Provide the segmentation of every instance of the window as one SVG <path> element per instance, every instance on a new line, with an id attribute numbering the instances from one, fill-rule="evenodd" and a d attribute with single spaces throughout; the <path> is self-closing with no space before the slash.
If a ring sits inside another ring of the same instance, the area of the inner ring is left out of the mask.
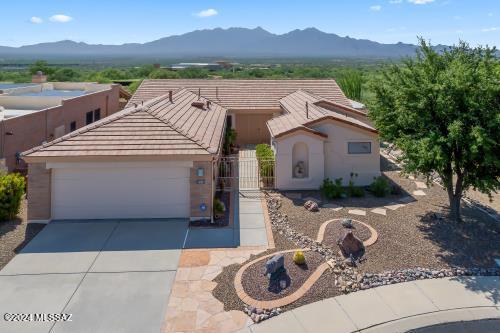
<path id="1" fill-rule="evenodd" d="M 92 123 L 93 121 L 93 112 L 91 111 L 89 112 L 87 112 L 86 115 L 86 125 L 88 125 Z"/>
<path id="2" fill-rule="evenodd" d="M 100 113 L 101 109 L 99 107 L 98 109 L 94 110 L 94 121 L 96 121 L 100 120 L 101 116 L 100 118 Z"/>
<path id="3" fill-rule="evenodd" d="M 348 154 L 371 154 L 371 142 L 348 142 Z"/>
<path id="4" fill-rule="evenodd" d="M 76 121 L 72 121 L 70 124 L 70 132 L 75 131 L 76 129 Z"/>

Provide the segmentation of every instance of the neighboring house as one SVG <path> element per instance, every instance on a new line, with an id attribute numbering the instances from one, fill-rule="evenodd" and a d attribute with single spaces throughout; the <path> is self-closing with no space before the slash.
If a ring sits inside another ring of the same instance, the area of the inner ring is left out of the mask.
<path id="1" fill-rule="evenodd" d="M 127 108 L 113 115 L 44 145 L 25 152 L 22 156 L 29 165 L 28 189 L 28 220 L 33 221 L 49 221 L 53 219 L 150 218 L 181 218 L 200 219 L 211 218 L 213 199 L 224 134 L 227 127 L 235 128 L 240 145 L 263 143 L 272 144 L 276 157 L 275 177 L 277 189 L 317 189 L 325 178 L 343 178 L 344 185 L 354 173 L 356 185 L 367 185 L 380 174 L 378 134 L 362 109 L 355 109 L 333 80 L 145 80 L 129 102 Z"/>
<path id="2" fill-rule="evenodd" d="M 54 139 L 114 113 L 119 110 L 119 99 L 120 89 L 119 85 L 109 84 L 61 82 L 15 85 L 0 84 L 0 161 L 8 171 L 17 171 L 24 172 L 28 166 L 20 159 L 20 153 Z M 34 76 L 34 81 L 38 80 L 38 76 Z"/>

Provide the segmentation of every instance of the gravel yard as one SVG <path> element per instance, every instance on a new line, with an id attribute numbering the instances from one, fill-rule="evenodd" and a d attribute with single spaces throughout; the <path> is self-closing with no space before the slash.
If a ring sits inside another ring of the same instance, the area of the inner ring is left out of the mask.
<path id="1" fill-rule="evenodd" d="M 418 188 L 414 180 L 401 176 L 397 167 L 382 159 L 381 164 L 385 176 L 394 184 L 399 186 L 399 191 L 384 198 L 377 198 L 368 193 L 363 198 L 350 198 L 334 200 L 325 200 L 318 191 L 301 191 L 294 195 L 289 192 L 282 193 L 280 212 L 286 214 L 289 225 L 296 231 L 313 239 L 317 238 L 319 228 L 326 221 L 333 219 L 348 218 L 366 223 L 378 231 L 378 241 L 367 248 L 363 259 L 355 269 L 348 268 L 340 274 L 328 269 L 305 295 L 297 301 L 282 308 L 286 310 L 340 294 L 339 286 L 344 273 L 351 276 L 358 277 L 394 271 L 421 268 L 428 271 L 447 269 L 452 267 L 477 268 L 495 268 L 495 258 L 500 258 L 500 225 L 489 216 L 464 204 L 462 210 L 463 223 L 456 223 L 447 219 L 448 203 L 446 191 L 436 184 L 424 189 Z M 235 293 L 233 283 L 235 274 L 243 264 L 228 266 L 215 280 L 218 284 L 213 294 L 225 304 L 225 310 L 243 309 L 244 305 Z M 327 227 L 323 244 L 338 250 L 336 240 L 343 232 L 340 223 L 331 222 Z M 262 253 L 259 257 L 276 251 L 297 248 L 297 244 L 293 243 L 272 227 L 276 248 Z M 259 262 L 258 270 L 253 273 L 247 272 L 243 276 L 243 281 L 249 289 L 254 285 L 266 288 L 268 281 L 262 281 L 263 276 L 253 276 L 257 273 L 262 274 L 263 262 Z M 303 208 L 304 200 L 315 198 L 320 201 L 319 212 L 310 212 Z M 369 230 L 354 221 L 356 229 L 353 233 L 363 240 L 369 238 Z M 407 203 L 394 210 L 383 207 L 392 205 L 401 201 Z M 353 209 L 365 211 L 366 215 L 362 216 L 348 213 Z M 370 212 L 376 208 L 385 209 L 386 216 Z M 421 190 L 426 194 L 418 197 L 412 193 L 417 190 Z M 328 208 L 320 207 L 325 204 L 334 204 Z M 294 198 L 300 192 L 301 199 Z M 343 207 L 339 211 L 335 205 Z"/>
<path id="2" fill-rule="evenodd" d="M 43 224 L 27 224 L 26 201 L 23 201 L 21 211 L 18 216 L 18 217 L 10 221 L 0 222 L 0 270 L 40 231 L 42 230 L 45 225 Z"/>
<path id="3" fill-rule="evenodd" d="M 353 234 L 363 242 L 369 239 L 371 235 L 370 230 L 365 226 L 355 221 L 352 221 L 354 227 L 350 229 L 343 227 L 340 220 L 329 222 L 325 230 L 325 236 L 322 242 L 325 245 L 337 249 L 337 241 L 346 234 L 347 231 L 351 230 Z"/>
<path id="4" fill-rule="evenodd" d="M 257 300 L 271 300 L 281 298 L 291 294 L 299 289 L 307 279 L 325 260 L 320 254 L 310 251 L 305 251 L 304 254 L 307 262 L 303 265 L 298 265 L 293 262 L 293 252 L 286 253 L 284 254 L 286 273 L 281 274 L 277 280 L 271 283 L 269 278 L 263 274 L 265 262 L 271 258 L 266 258 L 251 265 L 243 274 L 242 281 L 244 290 L 248 295 Z M 280 280 L 285 280 L 287 283 L 287 287 L 283 289 L 280 288 L 279 283 Z"/>

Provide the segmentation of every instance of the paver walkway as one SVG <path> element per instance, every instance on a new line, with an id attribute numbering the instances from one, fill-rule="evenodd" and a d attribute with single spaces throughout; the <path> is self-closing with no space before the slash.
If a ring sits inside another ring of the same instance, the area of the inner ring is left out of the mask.
<path id="1" fill-rule="evenodd" d="M 240 249 L 194 250 L 183 250 L 167 308 L 161 333 L 188 332 L 195 332 L 206 333 L 210 332 L 225 333 L 233 332 L 248 326 L 252 322 L 246 314 L 240 311 L 224 311 L 224 305 L 212 295 L 212 291 L 218 283 L 212 281 L 222 270 L 226 266 L 236 263 L 242 264 L 253 254 L 257 254 L 265 250 L 265 248 L 238 248 Z"/>
<path id="2" fill-rule="evenodd" d="M 326 332 L 330 333 L 361 332 L 379 333 L 405 332 L 411 329 L 449 322 L 479 320 L 487 318 L 500 318 L 500 277 L 456 277 L 450 278 L 423 280 L 392 285 L 361 291 L 324 300 L 300 307 L 258 324 L 254 324 L 239 331 L 241 333 L 253 333 L 280 332 L 299 333 L 312 332 L 317 333 Z"/>

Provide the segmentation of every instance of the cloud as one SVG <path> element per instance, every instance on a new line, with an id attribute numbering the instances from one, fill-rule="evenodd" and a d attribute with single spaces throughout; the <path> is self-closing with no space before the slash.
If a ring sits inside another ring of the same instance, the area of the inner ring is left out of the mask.
<path id="1" fill-rule="evenodd" d="M 487 14 L 489 17 L 493 17 L 495 15 L 491 12 Z"/>
<path id="2" fill-rule="evenodd" d="M 34 24 L 39 24 L 43 23 L 43 19 L 39 17 L 35 16 L 34 16 L 30 18 L 30 22 Z"/>
<path id="3" fill-rule="evenodd" d="M 399 4 L 403 2 L 403 0 L 390 0 L 389 3 L 392 4 Z"/>
<path id="4" fill-rule="evenodd" d="M 452 18 L 455 20 L 461 20 L 462 18 L 463 17 L 457 15 Z"/>
<path id="5" fill-rule="evenodd" d="M 434 2 L 434 0 L 408 0 L 408 2 L 419 5 L 423 5 L 425 4 Z"/>
<path id="6" fill-rule="evenodd" d="M 73 20 L 74 19 L 70 16 L 62 14 L 57 14 L 52 16 L 48 19 L 52 22 L 65 23 L 69 22 Z"/>
<path id="7" fill-rule="evenodd" d="M 483 32 L 487 32 L 500 31 L 500 27 L 489 27 L 491 28 L 486 28 L 480 30 Z"/>
<path id="8" fill-rule="evenodd" d="M 370 10 L 373 11 L 380 11 L 382 8 L 382 6 L 378 5 L 372 5 L 374 6 L 370 6 Z"/>
<path id="9" fill-rule="evenodd" d="M 203 10 L 197 13 L 196 12 L 196 16 L 204 18 L 206 17 L 210 17 L 218 15 L 218 14 L 217 10 L 211 8 L 209 9 Z"/>

